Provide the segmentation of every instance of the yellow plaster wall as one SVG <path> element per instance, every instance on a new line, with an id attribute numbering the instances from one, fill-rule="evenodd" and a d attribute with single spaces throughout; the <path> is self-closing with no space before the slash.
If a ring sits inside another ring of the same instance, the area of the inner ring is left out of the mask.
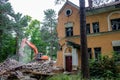
<path id="1" fill-rule="evenodd" d="M 102 13 L 94 15 L 86 16 L 86 23 L 90 23 L 90 30 L 92 34 L 91 34 L 87 36 L 88 40 L 87 38 L 88 44 L 88 48 L 92 48 L 92 53 L 93 55 L 92 55 L 94 59 L 94 49 L 96 47 L 101 47 L 102 53 L 103 55 L 107 55 L 111 56 L 113 54 L 111 53 L 113 50 L 112 45 L 112 41 L 115 40 L 120 40 L 120 31 L 114 32 L 104 33 L 107 32 L 108 32 L 108 23 L 107 18 L 110 13 L 114 11 L 112 11 L 110 12 Z M 62 50 L 65 48 L 65 41 L 68 40 L 69 40 L 76 43 L 80 44 L 80 40 L 79 36 L 68 38 L 65 37 L 65 28 L 64 24 L 68 22 L 73 22 L 74 24 L 73 28 L 73 32 L 74 36 L 76 35 L 80 35 L 80 30 L 79 17 L 79 13 L 78 9 L 75 8 L 69 5 L 67 5 L 59 15 L 58 20 L 57 30 L 59 39 L 60 39 L 59 42 L 61 45 L 64 45 Z M 99 22 L 100 29 L 100 33 L 101 32 L 103 33 L 95 34 L 94 35 L 92 28 L 92 23 L 94 22 Z M 58 50 L 57 59 L 58 62 L 56 63 L 60 66 L 63 66 L 63 51 L 59 51 Z M 73 12 L 71 16 L 70 17 L 66 17 L 65 14 L 65 10 L 69 8 L 72 9 Z M 110 19 L 119 18 L 120 18 L 120 14 L 116 13 L 117 14 L 113 14 L 111 17 L 110 15 Z M 78 51 L 79 65 L 81 64 L 80 51 L 79 49 Z"/>

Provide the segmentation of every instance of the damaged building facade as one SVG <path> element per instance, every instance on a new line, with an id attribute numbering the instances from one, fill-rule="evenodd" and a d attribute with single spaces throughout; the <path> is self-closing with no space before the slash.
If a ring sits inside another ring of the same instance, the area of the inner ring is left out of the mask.
<path id="1" fill-rule="evenodd" d="M 97 7 L 86 7 L 86 25 L 87 41 L 89 58 L 92 59 L 97 59 L 98 61 L 100 53 L 101 54 L 104 55 L 112 56 L 112 52 L 115 51 L 120 54 L 120 1 L 115 1 L 117 2 L 111 3 Z M 80 40 L 80 24 L 79 11 L 79 7 L 71 2 L 69 1 L 67 1 L 60 10 L 58 14 L 58 22 L 57 29 L 59 41 L 60 48 L 57 54 L 57 61 L 56 65 L 59 67 L 63 68 L 66 71 L 70 72 L 79 68 L 80 68 L 81 64 L 81 60 L 80 45 L 81 47 Z"/>

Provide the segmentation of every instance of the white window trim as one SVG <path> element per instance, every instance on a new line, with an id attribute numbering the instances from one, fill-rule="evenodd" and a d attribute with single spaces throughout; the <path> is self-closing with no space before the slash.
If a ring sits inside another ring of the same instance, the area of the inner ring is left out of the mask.
<path id="1" fill-rule="evenodd" d="M 110 18 L 112 15 L 117 13 L 120 14 L 120 11 L 115 11 L 113 12 L 112 12 L 108 15 L 107 19 L 108 25 L 108 31 L 112 31 Z"/>

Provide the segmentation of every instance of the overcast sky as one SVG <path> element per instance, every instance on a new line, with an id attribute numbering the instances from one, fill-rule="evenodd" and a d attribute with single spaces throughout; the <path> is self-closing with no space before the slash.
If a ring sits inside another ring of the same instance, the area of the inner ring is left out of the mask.
<path id="1" fill-rule="evenodd" d="M 59 10 L 60 10 L 64 3 L 64 2 L 60 5 L 55 5 L 55 1 L 54 3 L 55 0 L 9 0 L 9 1 L 11 4 L 13 8 L 13 9 L 16 13 L 19 12 L 23 14 L 24 15 L 28 15 L 32 17 L 33 19 L 37 19 L 41 21 L 43 20 L 44 16 L 44 12 L 42 11 L 45 11 L 47 9 L 54 9 L 56 11 L 56 15 L 57 14 Z M 77 5 L 79 5 L 79 0 L 68 0 L 70 1 Z"/>

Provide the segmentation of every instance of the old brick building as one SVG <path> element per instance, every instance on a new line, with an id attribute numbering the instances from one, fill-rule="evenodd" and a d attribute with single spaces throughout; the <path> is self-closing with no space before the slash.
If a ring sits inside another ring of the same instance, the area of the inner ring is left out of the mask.
<path id="1" fill-rule="evenodd" d="M 111 56 L 113 51 L 120 53 L 120 1 L 116 1 L 118 2 L 111 3 L 97 7 L 86 7 L 86 23 L 87 29 L 86 27 L 87 36 L 88 50 L 89 58 L 99 59 L 99 54 Z M 76 69 L 79 67 L 80 67 L 81 62 L 80 43 L 80 24 L 79 11 L 79 7 L 71 2 L 69 1 L 67 1 L 60 10 L 58 14 L 58 22 L 57 29 L 59 40 L 60 48 L 57 54 L 57 66 L 60 67 L 64 68 L 64 70 L 69 71 L 71 71 Z"/>

